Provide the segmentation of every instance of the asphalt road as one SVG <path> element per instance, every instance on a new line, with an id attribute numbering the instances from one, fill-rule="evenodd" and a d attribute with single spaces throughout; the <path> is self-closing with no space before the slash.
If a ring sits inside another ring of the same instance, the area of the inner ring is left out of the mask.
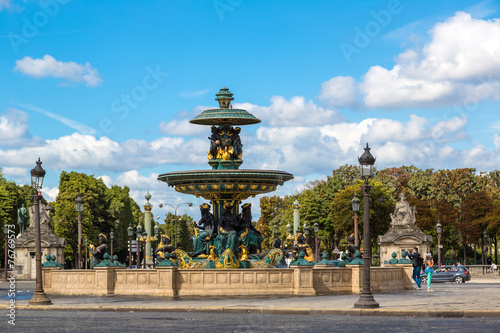
<path id="1" fill-rule="evenodd" d="M 499 332 L 500 324 L 500 319 L 462 318 L 440 318 L 378 317 L 293 315 L 233 314 L 209 313 L 121 312 L 61 311 L 32 311 L 22 310 L 17 312 L 15 326 L 7 325 L 7 311 L 1 310 L 0 315 L 1 320 L 0 327 L 0 332 L 21 332 L 25 333 L 34 332 L 90 332 L 94 333 L 105 332 L 199 332 L 299 332 L 447 332 Z"/>

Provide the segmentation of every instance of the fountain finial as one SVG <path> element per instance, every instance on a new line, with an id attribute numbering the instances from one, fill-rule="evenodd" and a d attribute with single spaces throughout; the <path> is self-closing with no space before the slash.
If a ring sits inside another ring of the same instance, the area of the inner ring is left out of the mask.
<path id="1" fill-rule="evenodd" d="M 219 107 L 222 109 L 227 109 L 232 108 L 231 105 L 231 101 L 234 100 L 233 95 L 229 90 L 228 88 L 224 87 L 220 89 L 220 90 L 216 95 L 215 101 L 216 99 L 219 103 Z"/>

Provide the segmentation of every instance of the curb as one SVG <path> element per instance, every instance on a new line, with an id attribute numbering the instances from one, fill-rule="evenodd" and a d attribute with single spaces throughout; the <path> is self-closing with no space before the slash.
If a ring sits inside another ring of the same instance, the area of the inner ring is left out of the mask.
<path id="1" fill-rule="evenodd" d="M 276 308 L 254 307 L 140 307 L 126 306 L 122 307 L 108 306 L 76 306 L 72 307 L 52 305 L 53 306 L 23 306 L 16 306 L 16 310 L 43 311 L 89 311 L 130 312 L 192 312 L 215 313 L 234 313 L 288 315 L 325 315 L 348 316 L 389 316 L 412 317 L 429 317 L 452 318 L 500 318 L 500 310 L 416 310 L 412 311 L 404 310 L 382 309 L 323 309 L 301 308 Z M 0 304 L 0 309 L 6 309 L 8 304 Z"/>

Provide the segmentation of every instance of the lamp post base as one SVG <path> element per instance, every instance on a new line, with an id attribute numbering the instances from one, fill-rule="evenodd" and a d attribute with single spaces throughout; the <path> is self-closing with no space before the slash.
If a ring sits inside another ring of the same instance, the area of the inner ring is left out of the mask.
<path id="1" fill-rule="evenodd" d="M 45 293 L 46 292 L 43 292 L 35 291 L 33 298 L 30 300 L 28 304 L 31 305 L 52 305 L 52 303 L 50 299 L 48 299 Z"/>
<path id="2" fill-rule="evenodd" d="M 371 293 L 367 294 L 362 293 L 360 296 L 359 300 L 354 304 L 354 308 L 367 309 L 371 309 L 378 308 L 380 307 L 379 303 L 375 301 L 372 294 Z"/>

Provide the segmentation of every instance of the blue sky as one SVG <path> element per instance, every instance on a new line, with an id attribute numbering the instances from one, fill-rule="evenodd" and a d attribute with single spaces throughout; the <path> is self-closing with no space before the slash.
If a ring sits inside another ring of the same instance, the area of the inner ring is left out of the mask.
<path id="1" fill-rule="evenodd" d="M 61 170 L 85 172 L 103 178 L 107 184 L 129 185 L 135 199 L 142 205 L 144 192 L 150 190 L 154 206 L 160 202 L 179 203 L 190 200 L 201 205 L 201 200 L 182 196 L 155 179 L 159 173 L 180 170 L 206 169 L 209 128 L 186 123 L 205 108 L 215 106 L 214 94 L 225 85 L 234 93 L 235 103 L 263 120 L 262 124 L 243 127 L 244 168 L 278 169 L 293 173 L 296 178 L 277 192 L 281 196 L 302 188 L 305 182 L 325 177 L 335 168 L 346 163 L 355 163 L 365 143 L 370 142 L 379 167 L 407 165 L 433 169 L 471 167 L 486 171 L 499 168 L 500 126 L 498 111 L 500 92 L 500 1 L 440 1 L 433 2 L 407 1 L 250 1 L 238 0 L 192 1 L 79 1 L 57 0 L 29 1 L 0 0 L 0 166 L 7 177 L 21 184 L 29 181 L 29 171 L 39 156 L 47 173 L 44 194 L 53 199 L 57 194 L 58 179 Z M 182 211 L 197 216 L 197 207 Z M 154 208 L 155 215 L 167 212 Z"/>

